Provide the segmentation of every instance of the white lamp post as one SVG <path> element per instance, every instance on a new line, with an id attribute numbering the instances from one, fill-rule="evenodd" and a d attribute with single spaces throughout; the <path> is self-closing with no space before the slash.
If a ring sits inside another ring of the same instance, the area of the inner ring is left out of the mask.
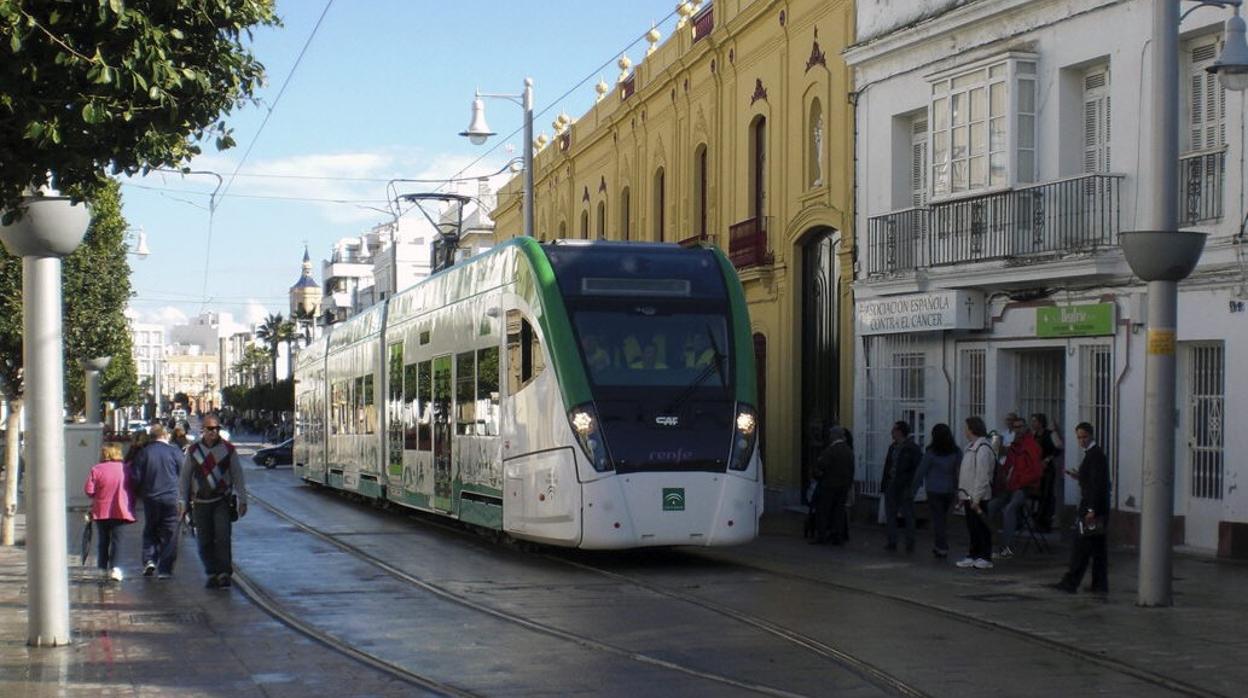
<path id="1" fill-rule="evenodd" d="M 1206 237 L 1203 233 L 1177 230 L 1178 103 L 1178 38 L 1181 19 L 1178 0 L 1153 0 L 1153 21 L 1151 41 L 1151 70 L 1153 75 L 1151 161 L 1144 164 L 1142 200 L 1150 202 L 1143 217 L 1144 229 L 1120 234 L 1125 257 L 1135 274 L 1148 283 L 1148 301 L 1143 474 L 1138 604 L 1142 606 L 1168 606 L 1172 604 L 1172 555 L 1171 544 L 1175 467 L 1176 361 L 1177 283 L 1189 275 L 1198 262 Z M 1225 49 L 1208 71 L 1216 73 L 1225 88 L 1238 91 L 1248 88 L 1248 45 L 1245 41 L 1245 24 L 1238 11 L 1243 0 L 1210 0 L 1198 3 L 1190 12 L 1205 6 L 1235 8 L 1235 14 L 1226 24 Z"/>
<path id="2" fill-rule="evenodd" d="M 84 204 L 72 204 L 68 197 L 52 194 L 25 198 L 23 218 L 10 225 L 0 225 L 0 239 L 11 254 L 23 257 L 23 366 L 29 425 L 26 443 L 30 495 L 27 523 L 27 544 L 29 603 L 28 612 L 28 644 L 35 646 L 58 646 L 70 643 L 65 482 L 64 399 L 61 259 L 79 246 L 90 221 L 90 213 Z"/>
<path id="3" fill-rule="evenodd" d="M 534 237 L 533 178 L 533 80 L 525 77 L 524 90 L 521 94 L 489 94 L 477 92 L 472 104 L 472 119 L 467 129 L 459 134 L 466 137 L 475 145 L 483 145 L 490 136 L 496 135 L 487 125 L 484 113 L 484 98 L 494 98 L 508 100 L 522 107 L 524 111 L 524 131 L 522 143 L 524 172 L 522 213 L 525 237 Z"/>
<path id="4" fill-rule="evenodd" d="M 127 253 L 135 256 L 141 260 L 146 259 L 150 253 L 147 236 L 142 226 L 128 229 L 125 236 L 127 240 L 134 239 L 133 246 L 128 246 Z"/>

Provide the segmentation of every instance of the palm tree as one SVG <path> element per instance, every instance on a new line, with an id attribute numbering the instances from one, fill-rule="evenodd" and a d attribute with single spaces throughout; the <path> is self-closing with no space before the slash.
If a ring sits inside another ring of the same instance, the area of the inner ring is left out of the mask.
<path id="1" fill-rule="evenodd" d="M 300 336 L 295 320 L 287 320 L 280 325 L 280 338 L 286 344 L 287 350 L 288 378 L 293 377 L 293 366 L 294 360 L 293 345 Z"/>
<path id="2" fill-rule="evenodd" d="M 304 345 L 312 343 L 312 330 L 315 324 L 316 319 L 316 315 L 311 311 L 299 306 L 292 315 L 292 320 L 295 322 L 298 329 L 304 336 Z"/>
<path id="3" fill-rule="evenodd" d="M 256 337 L 267 345 L 271 356 L 271 382 L 276 383 L 277 367 L 277 350 L 279 345 L 284 339 L 284 333 L 283 328 L 286 323 L 281 313 L 269 314 L 256 330 Z"/>

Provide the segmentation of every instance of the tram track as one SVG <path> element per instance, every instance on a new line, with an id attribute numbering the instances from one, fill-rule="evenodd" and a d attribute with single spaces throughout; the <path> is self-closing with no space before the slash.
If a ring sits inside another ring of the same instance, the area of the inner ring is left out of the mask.
<path id="1" fill-rule="evenodd" d="M 1231 698 L 1229 696 L 1110 657 L 1090 652 L 1086 649 L 1024 630 L 1002 622 L 970 615 L 950 607 L 923 601 L 901 595 L 869 589 L 795 573 L 758 564 L 751 564 L 714 555 L 702 557 L 740 568 L 838 591 L 895 603 L 982 629 L 1007 635 L 1042 646 L 1051 651 L 1122 674 L 1156 687 L 1182 695 L 1204 698 Z M 547 553 L 546 558 L 667 596 L 679 599 L 730 617 L 739 617 L 744 623 L 749 616 L 731 608 L 624 574 Z M 765 626 L 773 626 L 776 633 L 790 632 L 765 620 L 755 619 L 764 630 L 774 632 Z M 812 651 L 836 650 L 814 640 Z M 795 632 L 795 643 L 805 637 Z M 863 671 L 872 670 L 868 664 Z"/>
<path id="2" fill-rule="evenodd" d="M 481 603 L 445 587 L 420 578 L 336 536 L 315 529 L 253 492 L 249 492 L 248 497 L 284 522 L 373 566 L 395 579 L 423 590 L 439 598 L 508 623 L 588 649 L 749 692 L 781 698 L 800 698 L 802 694 L 763 684 L 731 677 L 616 646 Z M 870 674 L 864 675 L 858 668 L 837 662 L 845 668 L 869 683 L 893 695 L 912 696 L 928 696 L 924 692 L 899 680 L 883 681 Z M 350 656 L 371 657 L 295 618 L 290 618 L 295 622 L 290 626 L 301 632 L 308 632 L 318 641 L 330 643 L 336 649 L 351 649 Z M 809 650 L 810 646 L 784 638 Z M 283 612 L 282 619 L 291 617 Z"/>

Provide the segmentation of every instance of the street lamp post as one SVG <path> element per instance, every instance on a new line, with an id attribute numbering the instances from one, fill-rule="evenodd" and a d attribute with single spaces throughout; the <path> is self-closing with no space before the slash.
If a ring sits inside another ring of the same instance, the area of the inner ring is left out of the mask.
<path id="1" fill-rule="evenodd" d="M 23 257 L 23 368 L 29 427 L 26 443 L 30 496 L 27 523 L 28 590 L 28 644 L 34 646 L 58 646 L 70 643 L 65 482 L 64 401 L 61 260 L 79 246 L 91 218 L 86 205 L 72 203 L 69 198 L 53 194 L 25 198 L 23 218 L 10 225 L 0 225 L 0 239 L 11 254 Z"/>
<path id="2" fill-rule="evenodd" d="M 84 415 L 86 423 L 102 423 L 101 402 L 101 374 L 108 367 L 112 357 L 106 356 L 90 359 L 83 359 L 79 362 L 85 373 L 85 400 Z"/>
<path id="3" fill-rule="evenodd" d="M 1150 68 L 1153 74 L 1151 160 L 1145 164 L 1143 199 L 1150 202 L 1143 215 L 1144 229 L 1122 233 L 1120 239 L 1125 257 L 1133 272 L 1148 284 L 1143 481 L 1137 605 L 1144 606 L 1168 606 L 1172 604 L 1172 561 L 1171 524 L 1173 513 L 1175 462 L 1177 283 L 1189 275 L 1199 260 L 1206 239 L 1203 233 L 1177 230 L 1178 102 L 1178 38 L 1181 19 L 1178 0 L 1153 0 Z M 1242 0 L 1207 0 L 1188 11 L 1207 6 L 1235 8 L 1235 14 L 1226 24 L 1226 47 L 1209 70 L 1218 74 L 1224 88 L 1240 91 L 1248 87 L 1248 45 L 1245 41 L 1244 20 L 1238 15 Z"/>
<path id="4" fill-rule="evenodd" d="M 519 94 L 488 94 L 477 91 L 472 107 L 472 119 L 467 129 L 459 134 L 466 137 L 475 145 L 483 145 L 490 136 L 496 135 L 487 125 L 484 113 L 484 98 L 494 98 L 508 100 L 522 107 L 524 112 L 523 144 L 523 167 L 524 171 L 522 208 L 523 220 L 523 234 L 527 237 L 534 236 L 533 172 L 533 80 L 525 77 L 523 93 Z"/>

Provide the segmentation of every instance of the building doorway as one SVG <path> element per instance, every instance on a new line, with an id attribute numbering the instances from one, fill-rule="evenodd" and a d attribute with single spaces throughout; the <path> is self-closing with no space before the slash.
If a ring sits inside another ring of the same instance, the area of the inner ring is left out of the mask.
<path id="1" fill-rule="evenodd" d="M 801 341 L 802 431 L 801 464 L 804 501 L 809 468 L 823 446 L 828 429 L 838 419 L 839 389 L 839 363 L 837 321 L 837 281 L 834 230 L 830 228 L 819 228 L 808 234 L 802 248 Z"/>
<path id="2" fill-rule="evenodd" d="M 1065 382 L 1066 362 L 1065 349 L 1058 347 L 1051 348 L 1021 350 L 1017 352 L 1017 379 L 1014 405 L 1006 405 L 1001 415 L 992 415 L 989 421 L 989 428 L 1001 429 L 1005 427 L 1001 422 L 1005 412 L 1017 411 L 1024 419 L 1038 412 L 1047 416 L 1050 425 L 1060 425 L 1065 429 Z"/>
<path id="3" fill-rule="evenodd" d="M 1219 341 L 1184 343 L 1181 348 L 1180 380 L 1181 386 L 1181 413 L 1180 436 L 1178 440 L 1179 464 L 1185 464 L 1178 479 L 1186 485 L 1185 543 L 1194 547 L 1212 550 L 1218 548 L 1219 525 L 1222 515 L 1225 486 L 1224 418 L 1225 412 L 1225 367 L 1224 344 Z"/>

